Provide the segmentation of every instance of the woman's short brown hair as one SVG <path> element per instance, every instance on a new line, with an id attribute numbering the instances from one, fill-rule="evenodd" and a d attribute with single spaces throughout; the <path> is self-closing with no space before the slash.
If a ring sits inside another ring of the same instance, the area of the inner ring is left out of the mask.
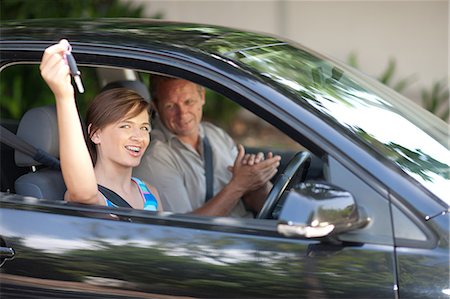
<path id="1" fill-rule="evenodd" d="M 97 154 L 96 145 L 92 142 L 91 138 L 95 132 L 111 124 L 118 122 L 126 117 L 126 116 L 131 118 L 139 115 L 142 111 L 147 110 L 150 114 L 150 104 L 137 93 L 129 89 L 121 88 L 113 88 L 99 93 L 89 105 L 86 114 L 86 123 L 88 127 L 88 131 L 86 135 L 86 142 L 93 162 L 95 165 L 97 158 Z"/>

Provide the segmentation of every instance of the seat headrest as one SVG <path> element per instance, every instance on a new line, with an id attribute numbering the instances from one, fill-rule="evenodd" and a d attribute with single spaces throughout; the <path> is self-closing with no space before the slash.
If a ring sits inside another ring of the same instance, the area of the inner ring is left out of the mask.
<path id="1" fill-rule="evenodd" d="M 116 81 L 110 82 L 103 87 L 101 91 L 104 91 L 115 88 L 124 88 L 132 90 L 136 92 L 143 97 L 146 101 L 150 102 L 151 100 L 149 91 L 146 85 L 140 81 L 130 80 L 118 80 L 120 81 Z"/>
<path id="2" fill-rule="evenodd" d="M 31 108 L 30 110 L 25 113 L 19 123 L 17 132 L 17 136 L 35 147 L 40 149 L 55 157 L 59 158 L 59 140 L 57 120 L 56 107 L 53 105 Z M 15 152 L 15 162 L 18 166 L 25 167 L 42 165 L 30 157 L 17 150 Z"/>

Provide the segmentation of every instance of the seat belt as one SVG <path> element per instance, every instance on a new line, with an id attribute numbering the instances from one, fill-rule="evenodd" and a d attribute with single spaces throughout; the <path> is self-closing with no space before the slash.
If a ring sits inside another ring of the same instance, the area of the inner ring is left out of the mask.
<path id="1" fill-rule="evenodd" d="M 7 129 L 0 125 L 0 141 L 16 150 L 17 150 L 32 158 L 36 161 L 42 164 L 52 168 L 56 170 L 61 170 L 60 165 L 60 161 L 46 152 L 38 148 L 36 148 L 16 135 L 11 132 Z M 132 208 L 122 197 L 113 191 L 103 186 L 98 185 L 98 190 L 109 200 L 116 205 L 120 207 L 125 207 Z"/>
<path id="2" fill-rule="evenodd" d="M 106 198 L 107 199 L 117 206 L 120 207 L 132 208 L 130 204 L 123 199 L 122 197 L 112 190 L 108 188 L 98 184 L 98 189 Z"/>
<path id="3" fill-rule="evenodd" d="M 213 155 L 211 146 L 209 142 L 209 140 L 206 135 L 205 135 L 203 139 L 203 149 L 204 159 L 205 175 L 206 187 L 205 202 L 212 198 L 213 196 L 213 179 L 214 181 L 213 172 Z"/>
<path id="4" fill-rule="evenodd" d="M 16 135 L 11 132 L 7 129 L 0 125 L 0 134 L 1 136 L 0 141 L 16 150 L 17 150 L 32 158 L 36 161 L 51 168 L 56 170 L 60 170 L 60 161 L 46 152 L 38 148 L 36 148 Z"/>

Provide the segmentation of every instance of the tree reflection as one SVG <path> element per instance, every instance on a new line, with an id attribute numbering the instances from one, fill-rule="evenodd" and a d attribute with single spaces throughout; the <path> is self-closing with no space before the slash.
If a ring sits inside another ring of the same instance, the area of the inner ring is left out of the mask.
<path id="1" fill-rule="evenodd" d="M 448 157 L 448 147 L 440 141 L 438 135 L 429 135 L 426 130 L 431 130 L 429 124 L 424 128 L 420 127 L 418 120 L 420 112 L 410 108 L 405 108 L 403 103 L 388 91 L 380 90 L 373 91 L 368 89 L 369 84 L 362 85 L 358 79 L 347 71 L 313 52 L 309 50 L 276 40 L 260 41 L 258 46 L 249 47 L 221 53 L 231 59 L 240 62 L 243 67 L 258 71 L 262 80 L 268 78 L 265 82 L 299 103 L 306 101 L 310 105 L 304 106 L 315 114 L 314 108 L 321 112 L 316 115 L 322 118 L 327 117 L 327 121 L 337 128 L 344 128 L 340 132 L 348 135 L 352 138 L 356 137 L 392 161 L 421 182 L 438 196 L 445 197 L 441 190 L 450 179 L 450 169 Z M 410 137 L 410 141 L 404 138 L 404 134 L 415 135 Z M 448 128 L 446 133 L 439 133 L 443 136 L 448 136 Z M 237 35 L 235 39 L 242 37 L 246 35 Z M 443 130 L 438 126 L 435 131 Z M 425 182 L 434 182 L 432 185 Z"/>
<path id="2" fill-rule="evenodd" d="M 447 180 L 450 179 L 449 165 L 446 164 L 435 159 L 418 148 L 416 149 L 410 149 L 393 142 L 383 143 L 378 140 L 360 128 L 357 128 L 356 132 L 362 139 L 366 141 L 379 151 L 406 171 L 414 173 L 420 176 L 423 180 L 432 182 L 435 179 L 429 174 L 433 173 Z"/>
<path id="3" fill-rule="evenodd" d="M 394 152 L 398 154 L 395 160 L 401 167 L 409 171 L 417 174 L 425 180 L 429 181 L 433 181 L 433 178 L 428 174 L 431 172 L 440 176 L 446 179 L 450 179 L 449 165 L 440 162 L 428 155 L 424 153 L 421 149 L 417 149 L 413 150 L 406 148 L 398 144 L 390 142 L 387 146 Z"/>
<path id="4" fill-rule="evenodd" d="M 96 244 L 92 248 L 68 250 L 57 254 L 29 248 L 20 239 L 14 240 L 14 246 L 21 254 L 21 258 L 6 262 L 4 269 L 5 273 L 56 280 L 77 281 L 85 284 L 91 277 L 106 278 L 124 283 L 110 287 L 153 293 L 206 297 L 231 298 L 237 296 L 244 298 L 306 298 L 316 295 L 321 298 L 339 298 L 348 297 L 350 289 L 352 295 L 365 297 L 369 291 L 376 290 L 372 297 L 384 298 L 391 292 L 389 288 L 393 280 L 392 251 L 375 251 L 347 248 L 335 252 L 331 255 L 324 254 L 315 257 L 306 255 L 306 243 L 291 240 L 273 239 L 255 239 L 244 242 L 238 238 L 224 236 L 192 238 L 188 237 L 152 239 L 153 245 L 142 246 L 132 240 L 127 245 L 113 245 L 114 241 L 88 240 Z M 185 247 L 183 254 L 177 255 L 175 248 Z M 241 251 L 248 253 L 243 255 L 234 254 Z M 220 263 L 211 262 L 212 258 Z"/>

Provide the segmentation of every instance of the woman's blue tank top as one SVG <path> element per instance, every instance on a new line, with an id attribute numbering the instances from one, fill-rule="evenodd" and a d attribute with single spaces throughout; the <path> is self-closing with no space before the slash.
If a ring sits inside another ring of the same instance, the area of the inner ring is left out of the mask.
<path id="1" fill-rule="evenodd" d="M 158 203 L 155 197 L 154 196 L 147 187 L 140 179 L 134 177 L 130 178 L 137 184 L 139 190 L 144 201 L 144 210 L 155 211 L 159 210 L 158 209 Z M 105 200 L 107 206 L 114 207 L 119 207 L 110 201 L 104 196 Z"/>

